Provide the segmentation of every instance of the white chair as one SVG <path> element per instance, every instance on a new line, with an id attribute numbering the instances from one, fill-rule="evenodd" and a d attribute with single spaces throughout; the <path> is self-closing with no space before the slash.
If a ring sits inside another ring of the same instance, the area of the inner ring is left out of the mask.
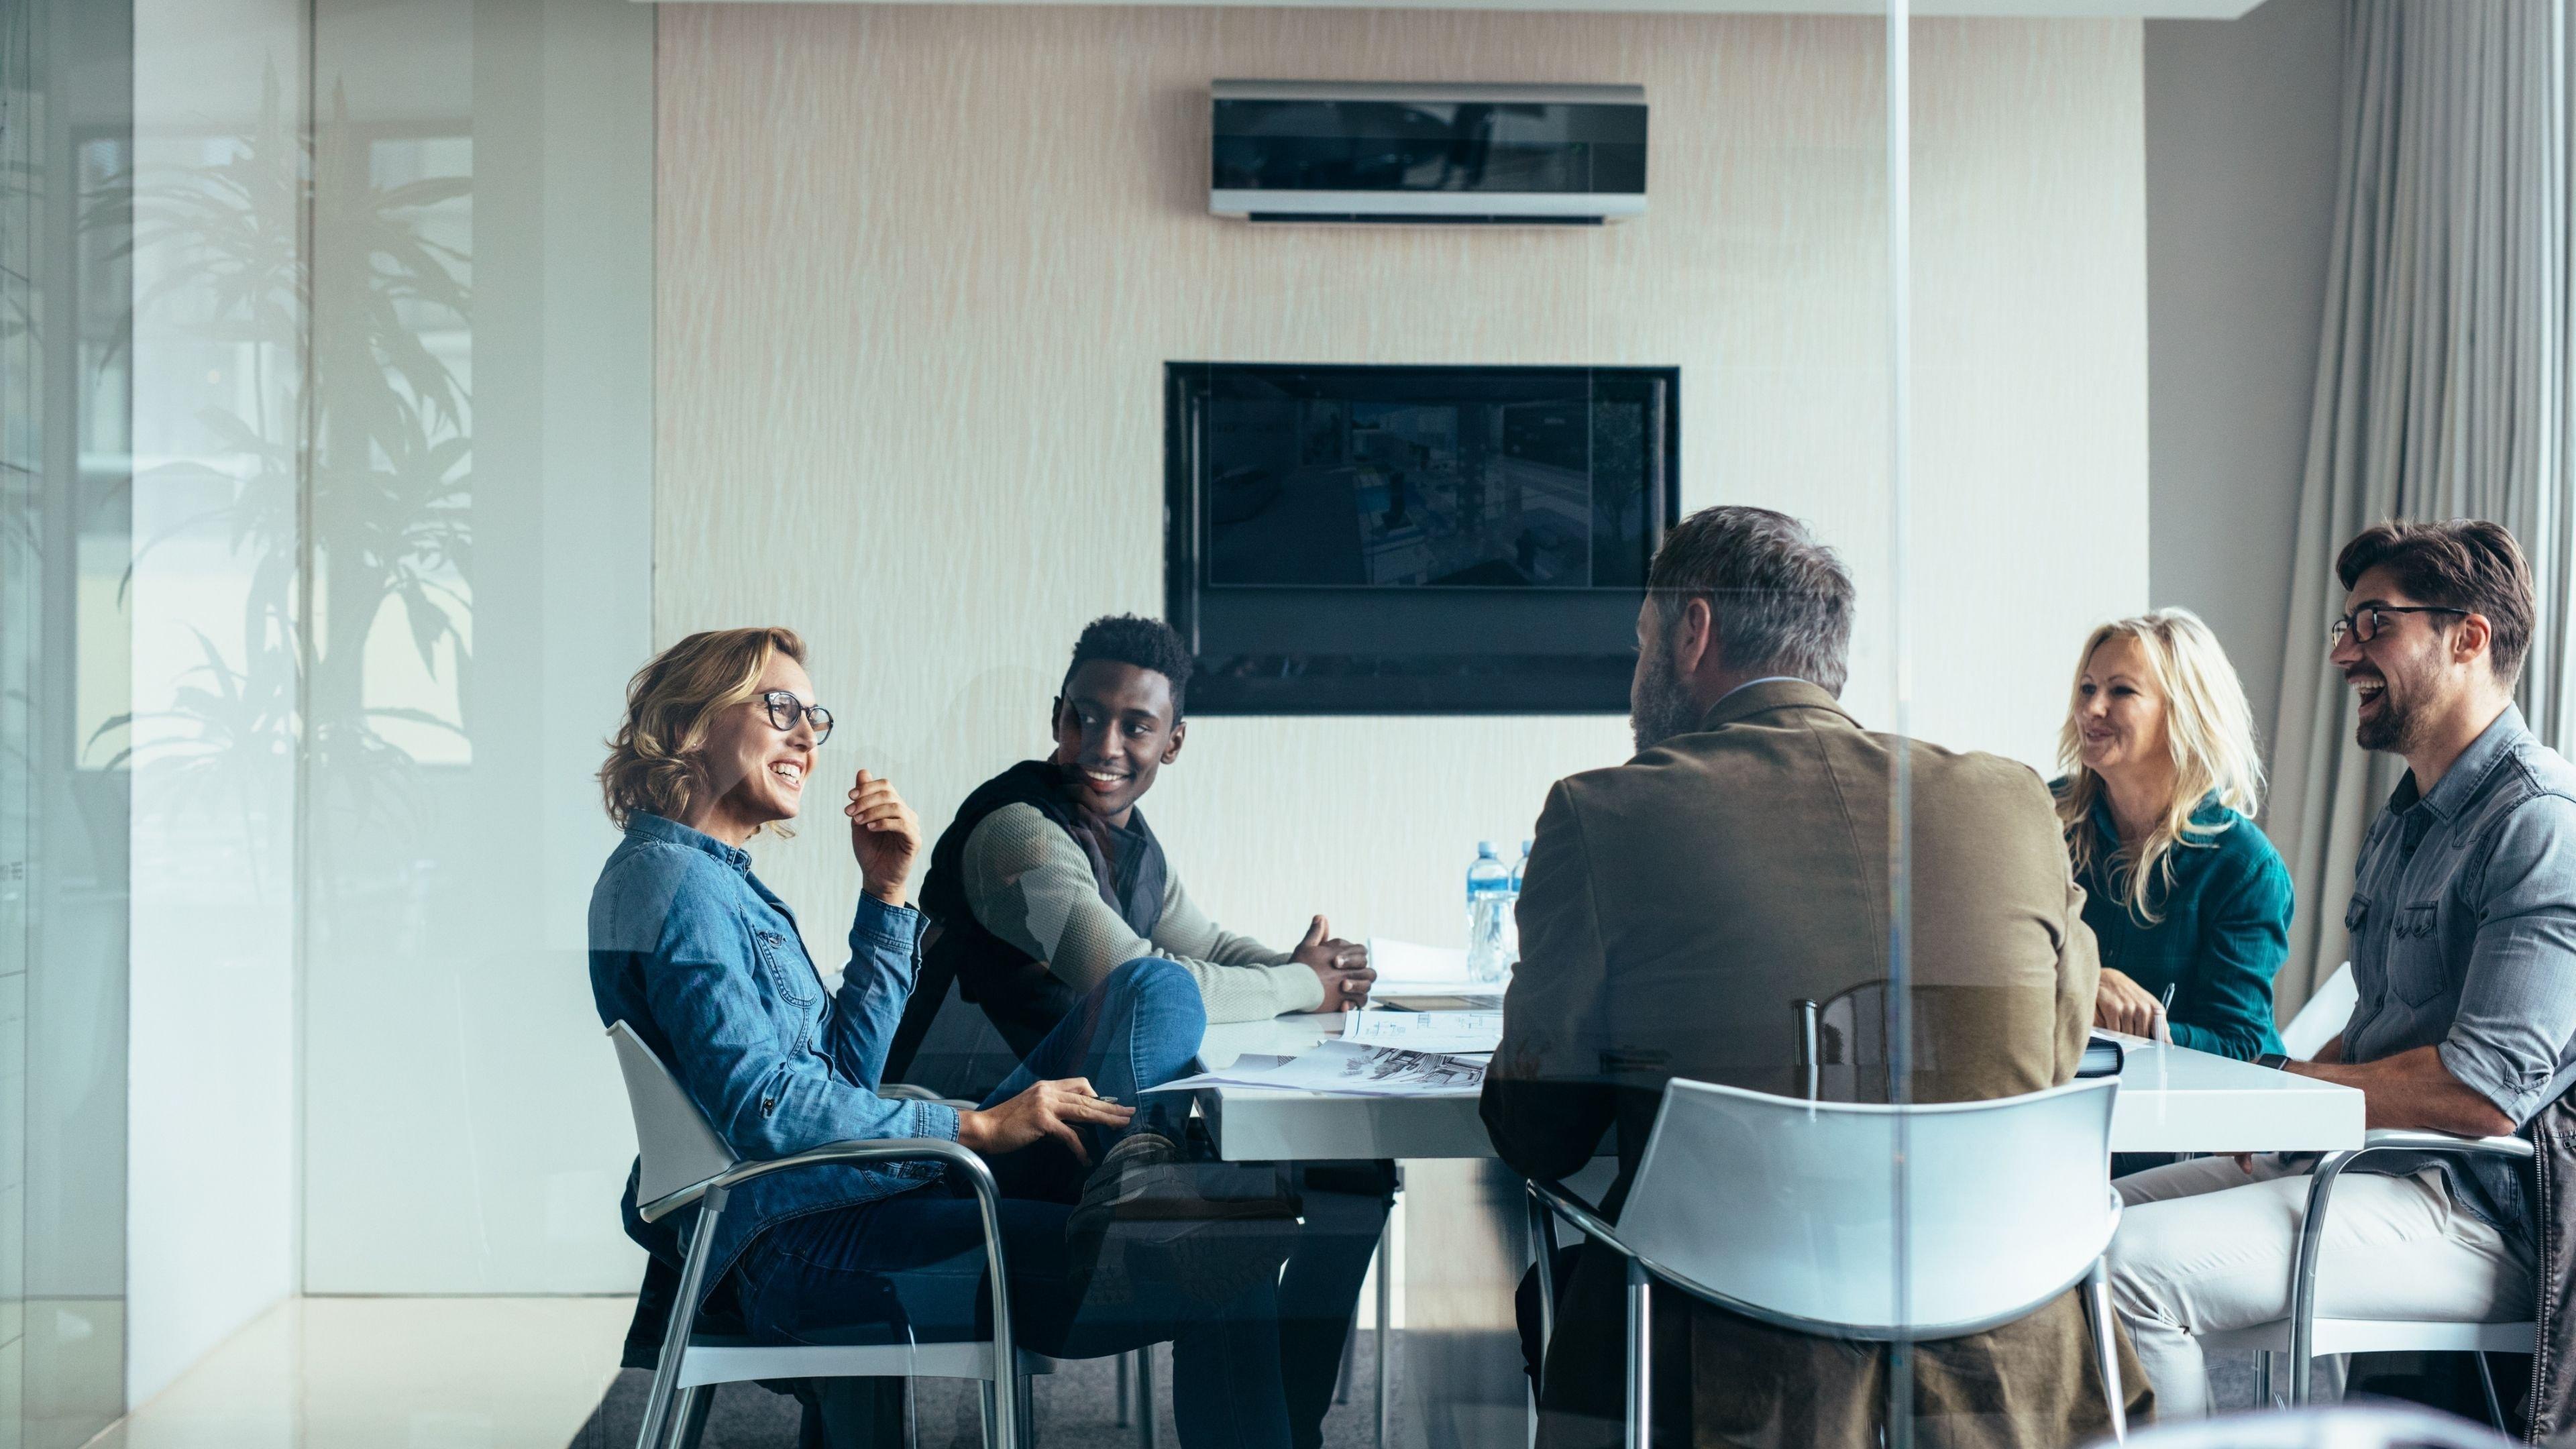
<path id="1" fill-rule="evenodd" d="M 2143 1431 L 2128 1443 L 2135 1449 L 2515 1449 L 2519 1442 L 2445 1413 L 2394 1402 L 2377 1405 L 2228 1415 L 2166 1423 Z"/>
<path id="2" fill-rule="evenodd" d="M 2289 1317 L 2275 1322 L 2200 1336 L 2203 1349 L 2254 1350 L 2263 1354 L 2258 1393 L 2267 1405 L 2273 1399 L 2273 1359 L 2286 1353 L 2290 1368 L 2290 1401 L 2295 1407 L 2308 1404 L 2314 1355 L 2385 1351 L 2456 1351 L 2473 1353 L 2490 1414 L 2498 1430 L 2505 1429 L 2505 1415 L 2485 1355 L 2490 1352 L 2534 1353 L 2537 1329 L 2531 1321 L 2484 1323 L 2414 1320 L 2322 1318 L 2316 1316 L 2318 1257 L 2334 1185 L 2351 1163 L 2373 1152 L 2398 1151 L 2497 1156 L 2527 1160 L 2535 1153 L 2531 1141 L 2512 1136 L 2475 1139 L 2428 1131 L 2377 1129 L 2366 1132 L 2363 1147 L 2325 1155 L 2315 1166 L 2293 1258 Z"/>
<path id="3" fill-rule="evenodd" d="M 2358 1001 L 2357 989 L 2348 961 L 2338 966 L 2280 1032 L 2284 1053 L 2297 1060 L 2309 1060 L 2347 1026 Z"/>
<path id="4" fill-rule="evenodd" d="M 2115 1436 L 2126 1435 L 2122 1392 L 2102 1258 L 2118 1221 L 2121 1201 L 2108 1183 L 2109 1128 L 2118 1081 L 2106 1077 L 2006 1099 L 1906 1107 L 1802 1101 L 1679 1079 L 1669 1082 L 1629 1196 L 1615 1227 L 1553 1184 L 1531 1182 L 1533 1241 L 1543 1264 L 1552 1260 L 1554 1215 L 1628 1260 L 1626 1442 L 1647 1449 L 1653 1372 L 1648 1351 L 1652 1285 L 1659 1280 L 1733 1312 L 1794 1331 L 1873 1341 L 1946 1339 L 1984 1331 L 2021 1318 L 2082 1283 Z M 1542 1339 L 1554 1332 L 1554 1284 L 1540 1272 Z"/>
<path id="5" fill-rule="evenodd" d="M 624 1076 L 639 1144 L 638 1214 L 650 1223 L 693 1203 L 702 1205 L 679 1274 L 674 1310 L 665 1333 L 639 1434 L 638 1449 L 693 1449 L 704 1419 L 700 1390 L 719 1384 L 761 1379 L 856 1377 L 943 1377 L 981 1380 L 987 1449 L 1031 1443 L 1027 1376 L 1057 1367 L 1048 1357 L 1019 1350 L 1007 1371 L 997 1368 L 996 1344 L 1012 1341 L 997 1189 L 983 1161 L 956 1143 L 929 1138 L 834 1143 L 781 1159 L 744 1162 L 723 1142 L 670 1071 L 623 1020 L 608 1029 Z M 693 1331 L 709 1245 L 732 1189 L 756 1177 L 828 1163 L 866 1163 L 937 1158 L 972 1188 L 981 1212 L 992 1299 L 992 1339 L 968 1342 L 771 1345 Z"/>

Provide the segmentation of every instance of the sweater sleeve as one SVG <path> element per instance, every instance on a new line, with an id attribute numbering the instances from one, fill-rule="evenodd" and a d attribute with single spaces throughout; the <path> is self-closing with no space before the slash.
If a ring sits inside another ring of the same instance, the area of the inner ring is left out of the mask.
<path id="1" fill-rule="evenodd" d="M 1199 985 L 1210 1022 L 1253 1020 L 1321 1005 L 1322 983 L 1306 968 L 1253 959 L 1246 951 L 1265 956 L 1256 943 L 1224 933 L 1191 910 L 1192 929 L 1169 933 L 1170 909 L 1151 942 L 1136 935 L 1102 897 L 1081 846 L 1033 806 L 1013 803 L 989 814 L 969 836 L 964 853 L 965 891 L 978 923 L 1045 964 L 1054 975 L 1079 991 L 1091 991 L 1124 961 L 1160 955 L 1177 961 Z M 1224 959 L 1195 953 L 1177 943 L 1184 938 L 1203 951 L 1224 951 Z"/>
<path id="2" fill-rule="evenodd" d="M 1205 962 L 1212 970 L 1198 974 L 1211 1021 L 1251 1020 L 1285 1013 L 1317 1010 L 1323 1003 L 1323 983 L 1314 972 L 1294 962 L 1289 953 L 1276 951 L 1251 938 L 1227 931 L 1200 912 L 1181 886 L 1177 873 L 1167 870 L 1164 908 L 1151 938 L 1158 952 L 1190 965 Z"/>
<path id="3" fill-rule="evenodd" d="M 2210 880 L 2202 909 L 2200 941 L 2187 1005 L 2179 1002 L 2169 1028 L 2175 1044 L 2245 1061 L 2280 1047 L 2272 1024 L 2274 976 L 2287 957 L 2292 898 L 2291 881 L 2277 856 L 2268 850 L 2234 854 L 2218 864 L 2229 876 Z M 2253 823 L 2241 820 L 2230 828 L 2253 831 Z"/>

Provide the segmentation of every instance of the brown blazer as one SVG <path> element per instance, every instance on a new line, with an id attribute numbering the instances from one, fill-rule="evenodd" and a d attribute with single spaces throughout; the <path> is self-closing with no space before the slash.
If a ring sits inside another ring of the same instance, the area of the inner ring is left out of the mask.
<path id="1" fill-rule="evenodd" d="M 1915 1101 L 1956 1101 L 2020 1094 L 2069 1081 L 2087 1038 L 2099 967 L 2046 785 L 2022 764 L 1866 732 L 1818 686 L 1774 680 L 1738 689 L 1689 732 L 1615 767 L 1560 780 L 1541 814 L 1518 911 L 1523 955 L 1505 1003 L 1505 1032 L 1480 1106 L 1501 1158 L 1524 1175 L 1557 1180 L 1580 1168 L 1609 1131 L 1620 1169 L 1602 1207 L 1617 1214 L 1668 1079 L 1677 1076 L 1792 1096 L 1800 1091 L 1794 1004 L 1889 976 L 1892 767 L 1900 747 L 1911 764 Z M 1771 1329 L 1668 1290 L 1657 1297 L 1657 1442 L 1692 1446 L 1876 1444 L 1886 1411 L 1888 1349 Z M 2109 1431 L 2079 1295 L 2072 1292 L 2028 1319 L 1982 1335 L 1914 1346 L 1916 1437 L 1924 1445 L 2060 1446 Z M 1564 1297 L 1543 1378 L 1542 1446 L 1615 1444 L 1624 1407 L 1623 1268 L 1606 1249 L 1584 1248 Z M 2124 1380 L 2135 1414 L 2146 1409 L 2145 1380 L 2123 1342 Z"/>

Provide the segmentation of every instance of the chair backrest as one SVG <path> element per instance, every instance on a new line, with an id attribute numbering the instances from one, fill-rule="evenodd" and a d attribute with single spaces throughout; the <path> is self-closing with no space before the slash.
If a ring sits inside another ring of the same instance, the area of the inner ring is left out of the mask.
<path id="1" fill-rule="evenodd" d="M 607 1029 L 623 1073 L 639 1146 L 640 1164 L 637 1198 L 640 1213 L 649 1221 L 695 1200 L 698 1188 L 739 1161 L 664 1064 L 623 1019 Z"/>
<path id="2" fill-rule="evenodd" d="M 1810 1102 L 1675 1078 L 1670 1082 L 1616 1231 L 1657 1273 L 1728 1307 L 1777 1324 L 1862 1337 L 1955 1337 L 2017 1318 L 2083 1278 L 2108 1243 L 2119 1209 L 2108 1182 L 2109 1129 L 2117 1079 L 2087 1080 L 2019 1097 L 1915 1107 Z M 1898 1297 L 1900 1227 L 1906 1292 Z"/>
<path id="3" fill-rule="evenodd" d="M 2349 1024 L 2359 998 L 2349 961 L 2338 966 L 2299 1009 L 2290 1023 L 2279 1031 L 2286 1054 L 2295 1059 L 2310 1059 Z"/>
<path id="4" fill-rule="evenodd" d="M 1890 1090 L 1889 983 L 1883 978 L 1857 984 L 1821 1002 L 1803 1001 L 1796 1003 L 1801 1092 L 1811 1100 L 1846 1102 L 1884 1101 Z M 1912 1021 L 1914 1071 L 1934 1065 L 1936 1039 L 1919 1009 Z"/>

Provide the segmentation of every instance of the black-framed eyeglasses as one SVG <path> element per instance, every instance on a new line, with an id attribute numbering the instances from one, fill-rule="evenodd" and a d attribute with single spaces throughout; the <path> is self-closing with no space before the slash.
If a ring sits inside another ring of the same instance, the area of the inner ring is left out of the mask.
<path id="1" fill-rule="evenodd" d="M 829 738 L 833 725 L 833 716 L 829 710 L 818 705 L 805 705 L 791 691 L 768 691 L 761 696 L 773 726 L 782 732 L 793 731 L 801 719 L 810 720 L 818 746 Z"/>
<path id="2" fill-rule="evenodd" d="M 2405 606 L 2369 605 L 2339 618 L 2330 625 L 2328 632 L 2330 648 L 2339 647 L 2348 633 L 2358 642 L 2369 643 L 2387 627 L 2385 616 L 2415 613 L 2446 614 L 2465 616 L 2471 612 L 2467 609 L 2443 606 Z"/>

